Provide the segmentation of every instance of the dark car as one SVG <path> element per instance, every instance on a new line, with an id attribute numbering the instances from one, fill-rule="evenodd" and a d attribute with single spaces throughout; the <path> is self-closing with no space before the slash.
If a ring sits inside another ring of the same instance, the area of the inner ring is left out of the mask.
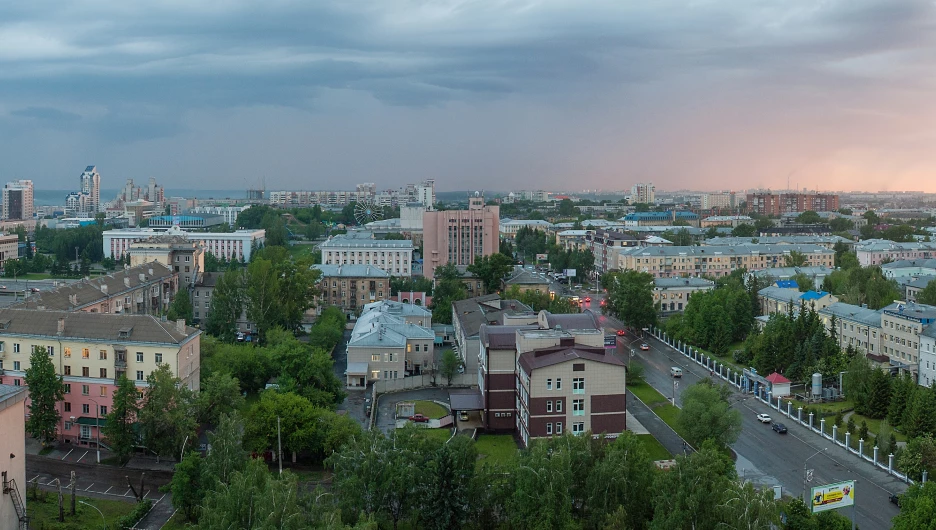
<path id="1" fill-rule="evenodd" d="M 414 415 L 409 417 L 408 419 L 413 422 L 416 423 L 425 423 L 429 422 L 429 418 L 425 416 L 422 414 L 416 414 Z"/>
<path id="2" fill-rule="evenodd" d="M 899 497 L 898 495 L 894 493 L 890 493 L 889 496 L 889 501 L 894 504 L 899 508 L 900 506 L 900 502 Z"/>
<path id="3" fill-rule="evenodd" d="M 780 434 L 786 434 L 787 432 L 787 428 L 784 424 L 780 423 L 775 423 L 772 425 L 772 429 Z"/>

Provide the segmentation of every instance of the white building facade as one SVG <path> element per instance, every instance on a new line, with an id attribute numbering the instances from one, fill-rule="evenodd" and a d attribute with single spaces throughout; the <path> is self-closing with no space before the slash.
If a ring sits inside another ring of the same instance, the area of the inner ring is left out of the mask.
<path id="1" fill-rule="evenodd" d="M 150 229 L 126 229 L 110 230 L 103 232 L 103 248 L 104 256 L 120 260 L 129 250 L 132 244 L 157 235 L 178 235 L 186 238 L 201 245 L 205 251 L 225 260 L 241 260 L 245 262 L 249 261 L 253 248 L 259 248 L 263 246 L 265 241 L 265 230 L 239 230 L 229 233 L 187 232 L 176 227 L 161 231 Z"/>
<path id="2" fill-rule="evenodd" d="M 413 242 L 409 240 L 378 240 L 367 237 L 345 235 L 335 237 L 322 243 L 319 247 L 321 251 L 323 265 L 370 265 L 381 269 L 394 276 L 410 277 L 412 273 Z"/>

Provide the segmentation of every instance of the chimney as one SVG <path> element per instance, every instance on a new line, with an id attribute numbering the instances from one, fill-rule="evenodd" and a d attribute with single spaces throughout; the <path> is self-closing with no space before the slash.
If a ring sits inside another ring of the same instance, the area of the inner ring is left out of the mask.
<path id="1" fill-rule="evenodd" d="M 155 275 L 154 274 L 153 268 L 149 268 L 148 270 L 148 274 L 151 276 Z"/>
<path id="2" fill-rule="evenodd" d="M 101 292 L 106 295 L 108 294 L 108 288 L 107 284 L 102 284 L 100 287 Z"/>
<path id="3" fill-rule="evenodd" d="M 130 281 L 129 277 L 124 277 L 124 284 L 126 288 L 129 288 L 130 286 Z"/>
<path id="4" fill-rule="evenodd" d="M 60 335 L 64 334 L 65 330 L 65 318 L 61 316 L 58 320 L 57 327 L 57 334 Z"/>
<path id="5" fill-rule="evenodd" d="M 176 330 L 180 333 L 185 333 L 186 331 L 186 326 L 185 319 L 180 319 L 176 320 Z"/>
<path id="6" fill-rule="evenodd" d="M 77 294 L 70 294 L 69 297 L 69 301 L 73 306 L 77 306 L 78 304 L 77 298 Z"/>

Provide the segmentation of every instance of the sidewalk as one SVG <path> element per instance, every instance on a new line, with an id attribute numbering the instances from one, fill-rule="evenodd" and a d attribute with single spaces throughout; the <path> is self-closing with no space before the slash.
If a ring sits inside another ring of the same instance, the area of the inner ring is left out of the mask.
<path id="1" fill-rule="evenodd" d="M 678 434 L 637 397 L 629 391 L 627 391 L 627 409 L 640 423 L 650 434 L 652 434 L 673 456 L 685 453 L 685 442 Z"/>

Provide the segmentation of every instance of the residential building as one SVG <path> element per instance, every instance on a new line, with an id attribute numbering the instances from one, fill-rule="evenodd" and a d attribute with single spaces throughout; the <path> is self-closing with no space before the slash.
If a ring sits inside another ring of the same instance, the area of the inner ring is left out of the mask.
<path id="1" fill-rule="evenodd" d="M 489 256 L 499 251 L 499 206 L 486 206 L 482 195 L 477 192 L 469 200 L 468 210 L 426 211 L 423 218 L 424 253 L 423 258 L 423 276 L 432 280 L 435 268 L 449 263 L 465 266 L 473 264 L 477 257 Z"/>
<path id="2" fill-rule="evenodd" d="M 931 387 L 936 381 L 936 326 L 930 324 L 919 334 L 919 371 L 918 384 L 922 386 Z"/>
<path id="3" fill-rule="evenodd" d="M 152 262 L 120 270 L 104 276 L 72 283 L 50 290 L 39 292 L 10 307 L 46 311 L 105 313 L 127 315 L 149 315 L 158 316 L 166 310 L 179 289 L 179 275 L 164 264 L 156 262 Z"/>
<path id="4" fill-rule="evenodd" d="M 8 235 L 0 235 L 0 269 L 2 269 L 7 260 L 15 260 L 19 258 L 19 243 L 18 236 L 14 234 Z"/>
<path id="5" fill-rule="evenodd" d="M 891 304 L 882 309 L 882 318 L 881 322 L 882 334 L 882 353 L 890 358 L 891 367 L 898 370 L 902 373 L 907 372 L 915 375 L 919 373 L 919 335 L 936 320 L 936 306 L 920 304 L 909 304 L 903 301 L 899 301 Z"/>
<path id="6" fill-rule="evenodd" d="M 86 167 L 85 171 L 80 176 L 80 187 L 78 192 L 71 192 L 66 198 L 66 214 L 70 215 L 86 217 L 94 217 L 95 214 L 101 211 L 100 196 L 100 175 L 94 165 Z"/>
<path id="7" fill-rule="evenodd" d="M 844 349 L 850 346 L 880 363 L 882 356 L 886 362 L 887 357 L 882 355 L 881 346 L 881 323 L 882 311 L 869 309 L 865 305 L 859 306 L 840 302 L 836 302 L 825 307 L 818 311 L 827 330 L 838 338 L 839 345 Z"/>
<path id="8" fill-rule="evenodd" d="M 715 193 L 704 193 L 701 197 L 701 209 L 706 210 L 718 209 L 720 210 L 736 208 L 736 196 L 735 192 L 717 192 Z"/>
<path id="9" fill-rule="evenodd" d="M 166 322 L 149 315 L 121 315 L 97 313 L 4 308 L 0 310 L 0 370 L 2 383 L 22 386 L 26 371 L 30 366 L 30 355 L 34 346 L 45 347 L 65 386 L 65 399 L 60 405 L 61 422 L 58 431 L 63 442 L 83 446 L 93 446 L 97 436 L 97 422 L 109 412 L 119 377 L 126 376 L 141 390 L 146 386 L 146 377 L 160 365 L 167 365 L 174 376 L 181 378 L 181 384 L 194 391 L 200 390 L 200 331 L 186 326 L 184 321 Z"/>
<path id="10" fill-rule="evenodd" d="M 588 247 L 588 243 L 586 239 L 588 231 L 583 229 L 579 230 L 571 229 L 556 232 L 556 244 L 564 250 L 583 250 Z"/>
<path id="11" fill-rule="evenodd" d="M 348 232 L 350 233 L 333 237 L 319 245 L 322 257 L 322 265 L 367 265 L 379 268 L 391 275 L 398 277 L 408 277 L 412 276 L 413 242 L 409 240 L 375 240 L 372 232 Z"/>
<path id="12" fill-rule="evenodd" d="M 926 288 L 931 282 L 936 281 L 936 275 L 929 275 L 915 278 L 905 277 L 901 279 L 906 281 L 902 282 L 898 280 L 898 282 L 904 290 L 905 298 L 908 302 L 916 302 L 920 292 Z"/>
<path id="13" fill-rule="evenodd" d="M 367 305 L 390 297 L 390 275 L 385 271 L 375 266 L 367 265 L 314 265 L 313 268 L 321 272 L 319 287 L 320 293 L 317 308 L 336 306 L 349 315 L 355 315 Z"/>
<path id="14" fill-rule="evenodd" d="M 655 204 L 655 186 L 651 183 L 639 183 L 632 186 L 630 204 L 648 204 L 652 205 Z"/>
<path id="15" fill-rule="evenodd" d="M 751 244 L 743 246 L 671 246 L 626 248 L 619 251 L 617 265 L 618 270 L 637 270 L 650 273 L 656 278 L 691 276 L 727 276 L 734 270 L 743 268 L 752 271 L 785 266 L 787 257 L 794 251 L 801 253 L 806 258 L 806 266 L 833 268 L 835 252 L 816 245 L 763 245 Z"/>
<path id="16" fill-rule="evenodd" d="M 789 212 L 822 211 L 833 211 L 839 209 L 839 196 L 835 194 L 821 193 L 773 193 L 769 191 L 766 192 L 747 193 L 747 213 L 755 213 L 770 216 L 780 216 Z"/>
<path id="17" fill-rule="evenodd" d="M 595 269 L 598 274 L 602 274 L 610 270 L 617 268 L 618 256 L 621 250 L 627 247 L 636 247 L 640 244 L 640 240 L 633 235 L 621 232 L 599 229 L 587 231 L 585 238 L 587 248 L 591 251 L 594 257 Z"/>
<path id="18" fill-rule="evenodd" d="M 261 229 L 255 230 L 251 229 L 237 230 L 231 233 L 187 232 L 175 226 L 167 230 L 156 230 L 151 228 L 139 229 L 119 229 L 107 230 L 103 232 L 103 251 L 105 256 L 119 260 L 128 252 L 132 244 L 143 241 L 151 237 L 159 235 L 178 235 L 198 244 L 207 252 L 219 258 L 230 261 L 235 260 L 249 263 L 253 248 L 263 247 L 265 240 L 265 230 Z"/>
<path id="19" fill-rule="evenodd" d="M 382 379 L 394 379 L 421 374 L 435 363 L 434 351 L 435 333 L 432 328 L 430 310 L 420 306 L 384 300 L 366 305 L 354 327 L 347 347 L 348 365 L 345 373 L 347 387 L 362 388 L 369 382 Z"/>
<path id="20" fill-rule="evenodd" d="M 700 228 L 707 228 L 715 226 L 725 226 L 734 228 L 742 224 L 747 224 L 754 225 L 754 221 L 751 217 L 744 215 L 722 215 L 720 216 L 711 216 L 703 218 L 700 223 Z"/>
<path id="21" fill-rule="evenodd" d="M 860 241 L 855 247 L 859 263 L 863 266 L 882 265 L 889 261 L 894 262 L 911 260 L 919 262 L 921 267 L 926 266 L 926 262 L 936 257 L 936 242 L 918 242 L 914 243 L 896 242 L 878 239 Z M 899 267 L 888 267 L 893 270 Z"/>
<path id="22" fill-rule="evenodd" d="M 614 438 L 626 429 L 625 363 L 603 348 L 576 344 L 574 336 L 560 337 L 556 346 L 521 352 L 518 359 L 517 396 L 518 410 L 516 416 L 517 434 L 523 446 L 528 446 L 531 440 L 562 434 L 567 431 L 577 434 L 590 432 Z M 520 330 L 517 335 L 558 335 L 564 333 L 554 330 L 525 332 Z"/>
<path id="23" fill-rule="evenodd" d="M 782 245 L 786 244 L 799 245 L 815 245 L 830 249 L 834 249 L 836 244 L 841 243 L 852 247 L 855 243 L 848 239 L 838 236 L 832 235 L 783 235 L 781 236 L 756 236 L 752 238 L 728 236 L 722 236 L 706 239 L 702 244 L 708 246 L 758 245 Z"/>
<path id="24" fill-rule="evenodd" d="M 659 226 L 672 226 L 679 222 L 684 223 L 689 226 L 698 227 L 699 223 L 699 215 L 693 212 L 687 211 L 674 211 L 654 212 L 637 212 L 626 215 L 619 219 L 626 227 Z"/>
<path id="25" fill-rule="evenodd" d="M 790 280 L 799 275 L 805 275 L 812 279 L 813 283 L 809 287 L 813 289 L 820 289 L 826 276 L 830 275 L 835 269 L 825 266 L 820 266 L 816 267 L 779 267 L 764 269 L 751 272 L 755 277 L 769 279 L 773 281 L 784 280 Z"/>
<path id="26" fill-rule="evenodd" d="M 689 296 L 697 292 L 705 292 L 713 290 L 716 282 L 704 278 L 692 277 L 682 278 L 655 278 L 653 292 L 654 305 L 659 308 L 660 316 L 667 316 L 678 313 L 682 313 L 688 303 Z"/>
<path id="27" fill-rule="evenodd" d="M 503 300 L 496 293 L 453 302 L 453 327 L 455 342 L 453 349 L 461 360 L 465 367 L 466 373 L 479 373 L 480 331 L 482 325 L 525 325 L 537 323 L 537 314 L 528 306 L 516 300 Z"/>
<path id="28" fill-rule="evenodd" d="M 33 218 L 35 212 L 34 201 L 34 189 L 32 180 L 17 180 L 6 183 L 2 191 L 2 218 L 5 220 L 28 220 Z"/>
<path id="29" fill-rule="evenodd" d="M 808 291 L 804 293 L 799 291 L 794 282 L 787 282 L 793 285 L 789 287 L 782 287 L 772 286 L 764 288 L 758 291 L 758 298 L 761 308 L 761 314 L 768 315 L 776 313 L 786 314 L 791 308 L 795 313 L 801 306 L 812 307 L 815 311 L 819 311 L 839 301 L 836 297 L 827 292 L 821 291 Z"/>
<path id="30" fill-rule="evenodd" d="M 27 388 L 24 386 L 0 385 L 0 430 L 3 434 L 0 438 L 0 459 L 4 462 L 0 467 L 0 476 L 2 476 L 2 496 L 0 496 L 0 528 L 26 530 L 28 521 L 26 506 L 26 463 L 25 442 L 26 438 L 25 427 Z"/>
<path id="31" fill-rule="evenodd" d="M 130 258 L 130 267 L 137 267 L 156 262 L 170 268 L 176 273 L 179 284 L 187 288 L 193 286 L 204 271 L 204 250 L 198 243 L 178 235 L 157 235 L 138 242 L 132 243 L 128 251 Z"/>
<path id="32" fill-rule="evenodd" d="M 415 186 L 415 202 L 419 203 L 429 210 L 433 209 L 436 201 L 435 186 L 435 179 L 428 179 Z"/>
<path id="33" fill-rule="evenodd" d="M 550 287 L 552 283 L 544 274 L 520 267 L 515 267 L 510 277 L 504 281 L 504 288 L 509 289 L 516 285 L 520 292 L 533 291 L 546 294 L 550 292 Z"/>
<path id="34" fill-rule="evenodd" d="M 883 276 L 888 279 L 911 278 L 916 278 L 936 275 L 936 258 L 925 259 L 899 260 L 881 264 L 880 266 Z"/>
<path id="35" fill-rule="evenodd" d="M 204 205 L 196 206 L 187 209 L 186 213 L 194 215 L 198 215 L 221 216 L 228 225 L 232 227 L 237 227 L 237 218 L 241 212 L 253 206 L 247 203 L 246 205 L 216 205 L 218 206 Z M 173 211 L 171 215 L 178 215 L 182 213 Z"/>
<path id="36" fill-rule="evenodd" d="M 528 228 L 532 230 L 539 230 L 544 233 L 550 231 L 554 225 L 545 220 L 529 219 L 502 219 L 499 224 L 499 232 L 501 237 L 512 240 L 521 228 Z"/>
<path id="37" fill-rule="evenodd" d="M 198 324 L 206 320 L 210 314 L 213 297 L 213 293 L 218 282 L 223 273 L 221 272 L 204 272 L 200 277 L 199 281 L 192 287 L 190 297 L 192 301 L 194 322 Z M 248 337 L 257 330 L 255 324 L 247 319 L 245 307 L 236 321 L 236 331 L 244 334 Z"/>

